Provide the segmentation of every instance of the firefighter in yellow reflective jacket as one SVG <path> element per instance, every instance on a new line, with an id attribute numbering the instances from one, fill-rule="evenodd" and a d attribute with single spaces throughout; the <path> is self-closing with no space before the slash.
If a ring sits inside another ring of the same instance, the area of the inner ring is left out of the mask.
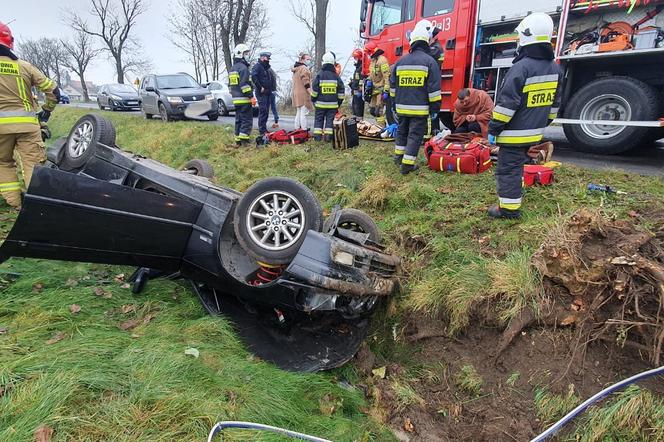
<path id="1" fill-rule="evenodd" d="M 554 21 L 545 13 L 534 13 L 523 19 L 516 29 L 519 36 L 519 52 L 505 78 L 503 86 L 496 99 L 496 103 L 488 129 L 489 141 L 500 146 L 496 173 L 499 204 L 489 208 L 489 216 L 496 218 L 521 218 L 523 165 L 528 161 L 528 148 L 542 141 L 545 129 L 557 115 L 560 101 L 560 91 L 562 83 L 562 73 L 554 58 L 554 52 L 551 42 L 554 29 Z"/>
<path id="2" fill-rule="evenodd" d="M 45 160 L 44 144 L 41 136 L 40 121 L 46 122 L 59 100 L 59 90 L 56 84 L 28 62 L 21 60 L 12 52 L 14 39 L 8 26 L 0 22 L 0 192 L 9 205 L 20 209 L 21 201 L 21 188 L 17 174 L 14 153 L 18 153 L 22 167 L 24 181 L 27 189 L 35 166 Z M 32 95 L 32 86 L 44 93 L 47 98 L 40 112 L 36 111 L 38 106 Z"/>
<path id="3" fill-rule="evenodd" d="M 386 126 L 385 111 L 385 106 L 389 96 L 389 81 L 391 70 L 388 60 L 385 56 L 383 50 L 378 48 L 375 42 L 369 41 L 365 47 L 366 52 L 370 55 L 370 63 L 368 81 L 372 89 L 371 99 L 369 105 L 370 114 L 375 117 L 378 124 L 384 127 Z"/>
<path id="4" fill-rule="evenodd" d="M 390 94 L 394 100 L 396 113 L 399 118 L 399 126 L 397 131 L 394 161 L 400 168 L 401 174 L 406 175 L 418 169 L 416 164 L 419 149 L 425 135 L 430 132 L 431 119 L 437 119 L 440 108 L 441 99 L 440 80 L 440 69 L 437 61 L 428 54 L 430 36 L 433 28 L 430 21 L 424 20 L 418 23 L 410 36 L 410 53 L 402 57 L 395 65 L 390 78 Z"/>

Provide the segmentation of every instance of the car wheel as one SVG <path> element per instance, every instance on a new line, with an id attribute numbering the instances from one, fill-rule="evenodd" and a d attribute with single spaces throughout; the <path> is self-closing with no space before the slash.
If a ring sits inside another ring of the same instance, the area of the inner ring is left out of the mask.
<path id="1" fill-rule="evenodd" d="M 223 116 L 228 116 L 229 114 L 228 108 L 222 99 L 219 99 L 218 101 L 219 113 Z"/>
<path id="2" fill-rule="evenodd" d="M 93 114 L 89 114 L 80 118 L 75 124 L 68 135 L 64 151 L 63 160 L 60 166 L 63 170 L 71 170 L 81 167 L 87 163 L 94 154 L 97 144 L 100 143 L 109 146 L 115 146 L 116 136 L 115 128 L 110 120 Z"/>
<path id="3" fill-rule="evenodd" d="M 208 115 L 208 119 L 211 121 L 217 121 L 219 117 L 219 114 L 215 113 L 216 114 L 212 114 Z"/>
<path id="4" fill-rule="evenodd" d="M 323 223 L 320 204 L 311 190 L 297 181 L 288 178 L 276 177 L 259 181 L 249 188 L 238 204 L 234 216 L 234 227 L 237 239 L 245 251 L 258 261 L 273 265 L 287 264 L 296 256 L 309 230 L 320 231 Z"/>
<path id="5" fill-rule="evenodd" d="M 182 171 L 198 176 L 210 179 L 214 178 L 214 171 L 211 165 L 207 161 L 199 159 L 193 159 L 186 163 Z"/>
<path id="6" fill-rule="evenodd" d="M 159 107 L 159 112 L 161 119 L 163 122 L 167 122 L 172 121 L 172 119 L 170 115 L 168 113 L 163 103 L 160 103 L 158 109 Z"/>
<path id="7" fill-rule="evenodd" d="M 339 219 L 336 227 L 356 232 L 369 234 L 369 239 L 376 243 L 380 243 L 382 240 L 382 235 L 378 227 L 372 218 L 368 215 L 360 210 L 350 208 L 348 209 L 342 209 L 339 214 Z M 334 213 L 328 217 L 323 226 L 323 232 L 327 233 L 331 231 L 333 222 L 338 214 Z"/>
<path id="8" fill-rule="evenodd" d="M 103 107 L 101 103 L 98 99 L 97 103 L 98 101 L 98 105 L 99 109 L 103 111 L 104 109 L 104 105 Z"/>
<path id="9" fill-rule="evenodd" d="M 593 81 L 587 84 L 575 93 L 565 110 L 565 118 L 589 120 L 646 121 L 655 120 L 658 116 L 657 112 L 659 108 L 656 90 L 642 81 L 627 77 L 614 76 Z M 621 126 L 610 126 L 598 124 L 563 125 L 565 134 L 574 149 L 583 152 L 599 154 L 618 154 L 629 150 L 641 144 L 649 134 L 650 128 Z"/>

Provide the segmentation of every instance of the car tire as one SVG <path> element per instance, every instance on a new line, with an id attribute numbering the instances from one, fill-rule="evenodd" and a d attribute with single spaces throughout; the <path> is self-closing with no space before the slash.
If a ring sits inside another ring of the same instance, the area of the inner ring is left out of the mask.
<path id="1" fill-rule="evenodd" d="M 219 117 L 219 114 L 217 113 L 213 114 L 208 115 L 208 119 L 211 121 L 217 121 Z"/>
<path id="2" fill-rule="evenodd" d="M 648 121 L 657 119 L 659 106 L 657 99 L 658 95 L 655 89 L 643 82 L 630 77 L 623 77 L 617 76 L 593 81 L 587 84 L 574 94 L 565 111 L 565 118 L 576 119 L 601 119 L 596 117 L 602 112 L 602 116 L 608 112 L 621 115 L 626 119 L 634 121 Z M 563 125 L 565 134 L 575 150 L 596 154 L 617 154 L 627 151 L 636 147 L 646 139 L 650 133 L 650 128 L 634 127 L 622 127 L 594 125 L 575 125 Z"/>
<path id="3" fill-rule="evenodd" d="M 297 254 L 309 230 L 320 231 L 323 224 L 321 206 L 312 191 L 297 181 L 282 176 L 260 180 L 248 189 L 237 205 L 234 216 L 234 230 L 241 247 L 256 260 L 271 265 L 281 265 L 289 263 Z"/>
<path id="4" fill-rule="evenodd" d="M 158 110 L 159 108 L 159 114 L 163 122 L 168 122 L 172 121 L 172 118 L 168 113 L 163 103 L 159 103 Z"/>
<path id="5" fill-rule="evenodd" d="M 102 105 L 100 101 L 97 101 L 99 109 L 103 111 L 104 110 L 104 106 Z"/>
<path id="6" fill-rule="evenodd" d="M 228 108 L 222 99 L 218 99 L 219 114 L 223 116 L 228 116 L 229 114 Z"/>
<path id="7" fill-rule="evenodd" d="M 380 243 L 382 240 L 382 235 L 378 227 L 372 218 L 365 213 L 359 210 L 351 208 L 340 210 L 339 219 L 337 225 L 337 227 L 349 230 L 356 232 L 369 234 L 369 239 L 376 243 Z M 336 213 L 332 213 L 326 220 L 323 226 L 323 232 L 327 233 L 331 231 L 333 222 L 336 217 Z"/>
<path id="8" fill-rule="evenodd" d="M 194 175 L 210 179 L 214 178 L 214 170 L 210 163 L 204 160 L 198 159 L 192 159 L 185 164 L 183 170 L 189 172 Z"/>
<path id="9" fill-rule="evenodd" d="M 64 150 L 62 163 L 59 165 L 62 170 L 71 170 L 79 168 L 85 165 L 94 155 L 98 143 L 110 146 L 115 146 L 116 140 L 116 131 L 111 121 L 98 115 L 92 114 L 87 114 L 80 118 L 75 124 L 68 135 Z"/>

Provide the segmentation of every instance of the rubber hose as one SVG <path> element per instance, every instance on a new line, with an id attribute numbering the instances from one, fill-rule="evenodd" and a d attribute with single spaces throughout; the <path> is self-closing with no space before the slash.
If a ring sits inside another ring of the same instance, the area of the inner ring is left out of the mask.
<path id="1" fill-rule="evenodd" d="M 332 442 L 332 441 L 284 429 L 272 426 L 248 422 L 236 421 L 224 421 L 218 423 L 211 429 L 207 441 L 212 442 L 215 435 L 224 429 L 230 428 L 255 430 L 264 431 L 285 435 L 297 439 L 313 442 Z"/>
<path id="2" fill-rule="evenodd" d="M 612 393 L 634 383 L 650 377 L 664 375 L 664 366 L 640 373 L 610 386 L 604 389 L 585 401 L 570 412 L 543 433 L 530 441 L 533 442 L 539 442 L 543 441 L 557 433 L 560 429 L 583 412 L 589 407 Z"/>

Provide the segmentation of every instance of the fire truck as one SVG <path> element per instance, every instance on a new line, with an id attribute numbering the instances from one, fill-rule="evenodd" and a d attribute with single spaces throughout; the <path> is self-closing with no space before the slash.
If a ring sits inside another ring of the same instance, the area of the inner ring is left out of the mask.
<path id="1" fill-rule="evenodd" d="M 556 24 L 554 43 L 556 57 L 565 73 L 559 117 L 554 123 L 562 125 L 566 136 L 575 149 L 588 153 L 616 154 L 664 137 L 664 103 L 662 96 L 664 81 L 664 0 L 459 0 L 362 0 L 360 32 L 363 39 L 375 41 L 392 64 L 409 50 L 409 36 L 418 20 L 427 19 L 442 31 L 437 36 L 445 52 L 441 73 L 441 89 L 443 96 L 440 117 L 445 126 L 451 127 L 454 102 L 460 89 L 470 87 L 484 90 L 493 98 L 500 89 L 517 51 L 517 36 L 514 30 L 523 18 L 533 12 L 549 13 Z"/>

